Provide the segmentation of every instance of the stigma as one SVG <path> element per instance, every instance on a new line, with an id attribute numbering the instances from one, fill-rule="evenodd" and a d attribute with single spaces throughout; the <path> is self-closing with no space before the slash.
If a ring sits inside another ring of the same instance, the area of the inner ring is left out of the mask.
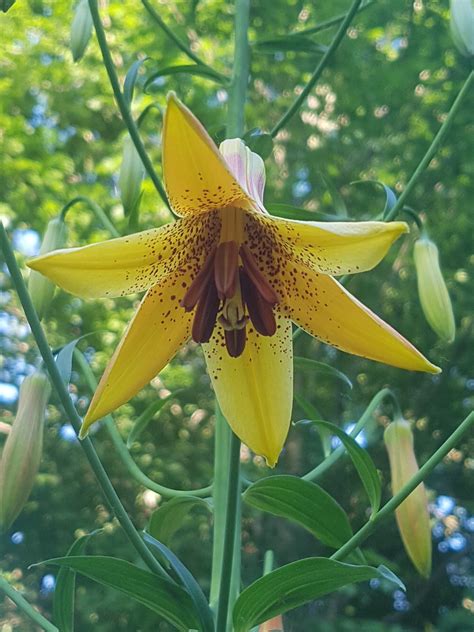
<path id="1" fill-rule="evenodd" d="M 181 302 L 181 306 L 187 311 L 194 311 L 192 330 L 192 339 L 199 344 L 209 342 L 216 326 L 222 327 L 226 347 L 230 357 L 238 357 L 244 352 L 247 336 L 247 326 L 250 322 L 260 335 L 271 336 L 276 333 L 276 322 L 273 309 L 279 303 L 279 298 L 259 268 L 257 261 L 247 245 L 233 240 L 219 242 L 207 256 L 200 270 L 192 282 Z"/>

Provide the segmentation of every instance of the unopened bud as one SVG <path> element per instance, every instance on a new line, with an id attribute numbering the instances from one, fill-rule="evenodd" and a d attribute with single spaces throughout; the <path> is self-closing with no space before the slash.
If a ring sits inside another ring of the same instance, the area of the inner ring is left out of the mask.
<path id="1" fill-rule="evenodd" d="M 56 287 L 49 279 L 38 272 L 31 270 L 28 282 L 28 289 L 33 303 L 40 319 L 44 316 L 51 303 Z M 66 238 L 66 226 L 61 216 L 53 219 L 48 223 L 39 253 L 41 255 L 60 248 L 65 244 Z"/>
<path id="2" fill-rule="evenodd" d="M 127 215 L 131 214 L 135 209 L 139 201 L 140 197 L 142 183 L 145 172 L 141 159 L 130 136 L 127 135 L 124 139 L 122 161 L 118 181 L 122 203 L 124 207 L 125 213 Z"/>
<path id="3" fill-rule="evenodd" d="M 452 39 L 459 52 L 464 56 L 469 58 L 474 56 L 474 4 L 473 0 L 451 0 L 450 5 L 450 24 Z"/>
<path id="4" fill-rule="evenodd" d="M 416 489 L 399 505 L 395 512 L 399 531 L 406 551 L 418 572 L 425 577 L 429 577 L 431 570 L 432 548 L 431 534 L 426 491 L 423 483 L 420 483 Z M 384 433 L 384 441 L 388 452 L 390 464 L 392 491 L 395 496 L 419 470 L 414 450 L 413 434 L 409 423 L 403 419 L 399 419 L 389 424 Z"/>
<path id="5" fill-rule="evenodd" d="M 76 62 L 81 59 L 86 49 L 92 33 L 93 22 L 89 6 L 88 0 L 79 0 L 74 10 L 74 15 L 71 27 L 70 47 L 72 52 L 73 60 Z"/>
<path id="6" fill-rule="evenodd" d="M 45 410 L 51 391 L 49 380 L 44 373 L 37 371 L 23 380 L 20 389 L 18 410 L 5 444 L 0 462 L 0 531 L 6 531 L 22 510 L 30 494 L 38 471 L 42 453 L 43 429 Z"/>
<path id="7" fill-rule="evenodd" d="M 281 614 L 276 616 L 260 625 L 257 632 L 284 632 L 283 622 Z"/>
<path id="8" fill-rule="evenodd" d="M 417 276 L 418 292 L 423 312 L 427 321 L 431 327 L 440 338 L 448 342 L 453 342 L 455 335 L 455 323 L 452 305 L 440 266 L 438 249 L 435 243 L 425 235 L 415 242 L 414 251 L 414 257 Z"/>

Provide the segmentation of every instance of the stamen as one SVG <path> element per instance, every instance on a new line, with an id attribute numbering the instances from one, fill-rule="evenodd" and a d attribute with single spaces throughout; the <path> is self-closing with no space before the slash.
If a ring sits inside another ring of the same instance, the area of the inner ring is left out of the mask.
<path id="1" fill-rule="evenodd" d="M 225 341 L 227 350 L 230 356 L 235 358 L 240 356 L 243 352 L 245 347 L 246 339 L 246 331 L 245 326 L 243 328 L 224 331 Z"/>
<path id="2" fill-rule="evenodd" d="M 201 343 L 209 342 L 213 332 L 216 322 L 220 304 L 220 300 L 212 277 L 207 285 L 205 293 L 201 297 L 197 305 L 193 321 L 192 330 L 192 337 L 195 342 Z"/>
<path id="3" fill-rule="evenodd" d="M 251 251 L 246 244 L 242 244 L 240 248 L 239 252 L 243 265 L 245 271 L 258 291 L 259 295 L 270 305 L 274 305 L 279 302 L 278 296 L 258 267 L 258 265 Z"/>
<path id="4" fill-rule="evenodd" d="M 207 257 L 201 269 L 196 276 L 189 287 L 180 304 L 187 312 L 192 311 L 203 294 L 213 273 L 213 268 L 216 252 L 216 248 L 214 248 Z"/>
<path id="5" fill-rule="evenodd" d="M 276 322 L 273 310 L 273 305 L 266 300 L 259 291 L 259 289 L 248 274 L 246 270 L 242 269 L 240 275 L 240 282 L 244 301 L 247 307 L 250 319 L 257 332 L 264 336 L 271 336 L 275 334 L 276 330 Z"/>
<path id="6" fill-rule="evenodd" d="M 238 270 L 238 259 L 239 249 L 238 244 L 234 241 L 227 241 L 219 244 L 215 257 L 214 270 L 214 276 L 218 294 L 221 299 L 234 297 L 236 289 Z"/>

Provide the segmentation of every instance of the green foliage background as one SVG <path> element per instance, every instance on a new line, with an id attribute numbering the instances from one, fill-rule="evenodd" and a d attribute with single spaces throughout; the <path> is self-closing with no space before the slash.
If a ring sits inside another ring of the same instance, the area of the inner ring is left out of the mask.
<path id="1" fill-rule="evenodd" d="M 425 152 L 470 69 L 454 50 L 449 35 L 447 1 L 410 2 L 375 2 L 357 16 L 346 39 L 302 110 L 276 138 L 273 155 L 267 159 L 267 203 L 284 203 L 334 214 L 334 202 L 323 181 L 328 178 L 342 194 L 352 220 L 375 218 L 384 208 L 384 194 L 375 187 L 349 185 L 359 179 L 379 179 L 399 192 Z M 103 207 L 121 230 L 126 227 L 116 188 L 124 126 L 117 112 L 96 42 L 92 40 L 82 62 L 73 64 L 68 46 L 72 9 L 70 1 L 20 0 L 0 20 L 0 213 L 14 236 L 29 228 L 41 234 L 49 220 L 75 195 L 87 195 Z M 350 279 L 349 290 L 404 334 L 444 371 L 439 377 L 404 372 L 342 354 L 302 335 L 296 342 L 296 354 L 331 363 L 354 381 L 352 392 L 334 381 L 298 373 L 295 390 L 320 410 L 324 418 L 343 426 L 357 419 L 377 390 L 389 384 L 399 397 L 405 415 L 416 422 L 416 448 L 422 463 L 474 406 L 472 363 L 474 294 L 472 116 L 474 97 L 471 93 L 453 126 L 448 140 L 426 172 L 408 203 L 426 216 L 429 232 L 438 245 L 459 328 L 454 344 L 439 343 L 424 321 L 417 297 L 412 247 L 418 229 L 395 245 L 387 258 L 375 271 Z M 406 600 L 385 586 L 353 586 L 286 616 L 286 630 L 400 630 L 472 630 L 472 571 L 474 444 L 470 436 L 437 469 L 427 482 L 432 502 L 435 552 L 433 575 L 429 581 L 419 580 L 405 556 L 393 520 L 368 540 L 367 551 L 381 556 L 407 583 Z M 28 564 L 64 554 L 76 536 L 99 527 L 104 532 L 92 540 L 90 551 L 134 557 L 104 504 L 78 443 L 64 439 L 65 416 L 53 397 L 49 406 L 44 456 L 38 481 L 25 510 L 2 541 L 2 569 L 48 616 L 52 595 L 41 588 L 45 567 L 28 570 Z M 191 344 L 142 392 L 114 416 L 124 438 L 135 419 L 164 390 L 184 389 L 132 447 L 133 457 L 148 476 L 164 484 L 189 490 L 208 484 L 212 477 L 213 399 L 200 350 Z M 251 4 L 252 69 L 246 114 L 248 127 L 270 130 L 308 79 L 320 56 L 312 50 L 267 51 L 256 43 L 310 27 L 347 9 L 347 2 L 311 2 L 299 0 L 254 0 Z M 81 344 L 99 377 L 139 297 L 84 302 L 58 291 L 45 324 L 53 348 L 86 333 L 96 332 Z M 232 64 L 233 5 L 222 0 L 154 1 L 162 17 L 208 64 L 227 74 Z M 145 72 L 188 61 L 157 27 L 139 2 L 104 2 L 102 12 L 115 62 L 121 77 L 138 57 L 150 56 Z M 264 549 L 273 548 L 278 564 L 326 551 L 304 532 L 280 520 L 245 509 L 243 536 L 243 583 L 260 576 Z M 77 630 L 163 630 L 145 610 L 81 578 L 77 595 Z M 138 85 L 133 106 L 136 116 L 152 101 L 163 109 L 167 90 L 174 90 L 216 136 L 225 117 L 225 89 L 209 80 L 180 74 L 155 83 L 149 95 Z M 2 274 L 2 347 L 1 382 L 16 383 L 39 359 L 32 340 L 23 334 L 23 317 L 5 269 Z M 145 526 L 155 504 L 162 501 L 135 483 L 123 468 L 104 429 L 97 430 L 96 445 L 113 482 L 138 525 Z M 196 512 L 173 538 L 172 545 L 206 588 L 210 571 L 211 529 L 208 513 Z M 348 510 L 354 529 L 367 518 L 367 501 L 348 460 L 341 460 L 321 482 Z M 319 438 L 306 427 L 293 427 L 277 471 L 299 474 L 315 466 L 322 456 Z M 69 246 L 81 245 L 109 237 L 87 208 L 78 205 L 68 213 Z M 389 497 L 388 463 L 381 439 L 389 408 L 383 409 L 365 439 L 383 479 L 385 499 Z M 145 181 L 139 228 L 158 226 L 171 219 L 149 180 Z M 146 146 L 160 172 L 160 112 L 152 108 L 141 129 Z M 0 629 L 29 630 L 30 626 L 7 600 L 0 611 Z M 79 373 L 74 372 L 71 388 L 83 413 L 91 396 Z M 253 480 L 266 471 L 261 461 L 248 455 L 244 474 Z M 329 44 L 333 29 L 312 35 L 313 42 Z M 2 408 L 2 421 L 12 421 L 14 406 Z M 452 536 L 465 538 L 461 549 L 452 546 Z M 440 495 L 454 499 L 445 513 Z M 14 544 L 13 533 L 23 533 L 23 542 Z M 294 422 L 305 416 L 295 405 Z"/>

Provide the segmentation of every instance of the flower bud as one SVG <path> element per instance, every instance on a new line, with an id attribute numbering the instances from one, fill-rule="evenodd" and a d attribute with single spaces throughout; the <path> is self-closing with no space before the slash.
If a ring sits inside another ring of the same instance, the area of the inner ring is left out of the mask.
<path id="1" fill-rule="evenodd" d="M 438 248 L 434 242 L 425 235 L 415 242 L 414 251 L 414 257 L 417 276 L 419 297 L 425 318 L 431 327 L 440 338 L 448 342 L 453 342 L 455 335 L 455 321 L 450 297 L 440 268 Z"/>
<path id="2" fill-rule="evenodd" d="M 284 632 L 282 616 L 278 615 L 260 625 L 257 632 Z"/>
<path id="3" fill-rule="evenodd" d="M 28 289 L 33 303 L 40 319 L 44 316 L 52 300 L 56 286 L 49 279 L 38 272 L 31 270 L 28 282 Z M 62 217 L 55 217 L 48 223 L 39 253 L 41 255 L 60 248 L 64 245 L 66 238 L 66 227 Z"/>
<path id="4" fill-rule="evenodd" d="M 49 380 L 44 373 L 37 371 L 23 380 L 20 389 L 18 411 L 4 446 L 0 464 L 0 531 L 6 531 L 22 510 L 29 496 L 34 483 L 41 459 L 43 435 L 43 425 L 45 410 L 51 391 Z"/>
<path id="5" fill-rule="evenodd" d="M 74 62 L 80 61 L 86 49 L 92 33 L 93 22 L 89 6 L 88 0 L 79 0 L 75 7 L 73 20 L 71 27 L 70 45 Z"/>
<path id="6" fill-rule="evenodd" d="M 450 5 L 450 24 L 452 39 L 459 52 L 464 56 L 470 58 L 474 56 L 474 4 L 473 0 L 451 0 Z"/>
<path id="7" fill-rule="evenodd" d="M 398 527 L 406 552 L 417 570 L 423 577 L 429 577 L 431 570 L 432 546 L 430 525 L 426 492 L 424 484 L 420 483 L 416 489 L 399 505 L 395 512 Z M 419 470 L 414 450 L 411 426 L 406 420 L 400 418 L 389 424 L 384 433 L 384 440 L 389 456 L 391 475 L 392 491 L 395 496 Z"/>
<path id="8" fill-rule="evenodd" d="M 131 138 L 127 135 L 124 140 L 122 162 L 120 170 L 118 183 L 122 202 L 126 215 L 131 214 L 135 209 L 140 197 L 142 183 L 145 172 L 143 164 Z"/>

